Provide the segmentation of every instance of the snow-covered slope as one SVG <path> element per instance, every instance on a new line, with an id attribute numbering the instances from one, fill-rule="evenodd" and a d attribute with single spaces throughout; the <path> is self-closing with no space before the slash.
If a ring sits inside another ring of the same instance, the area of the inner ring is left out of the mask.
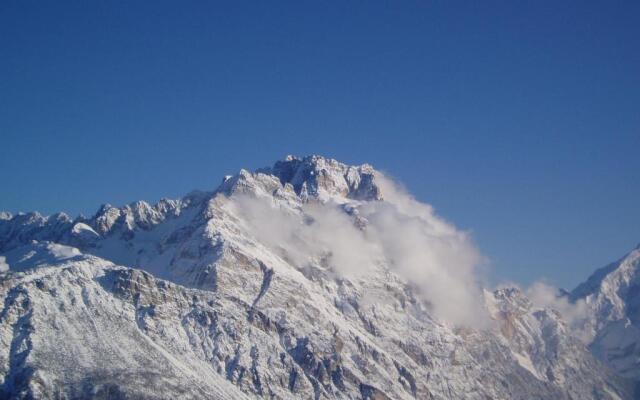
<path id="1" fill-rule="evenodd" d="M 570 295 L 571 300 L 575 302 L 584 302 L 588 310 L 586 319 L 582 323 L 581 329 L 594 354 L 611 366 L 623 376 L 640 381 L 640 245 L 623 258 L 598 270 L 585 282 L 572 291 Z"/>
<path id="2" fill-rule="evenodd" d="M 633 399 L 632 386 L 594 358 L 581 342 L 574 338 L 557 311 L 535 307 L 517 288 L 486 292 L 477 285 L 473 266 L 480 257 L 467 235 L 436 216 L 430 207 L 415 201 L 368 165 L 354 167 L 317 156 L 302 158 L 289 157 L 268 168 L 224 178 L 220 186 L 211 192 L 195 192 L 179 200 L 164 200 L 153 206 L 140 201 L 121 208 L 103 205 L 94 217 L 72 219 L 62 214 L 46 217 L 37 214 L 3 215 L 0 219 L 0 368 L 2 396 L 22 398 L 235 398 L 496 399 Z"/>

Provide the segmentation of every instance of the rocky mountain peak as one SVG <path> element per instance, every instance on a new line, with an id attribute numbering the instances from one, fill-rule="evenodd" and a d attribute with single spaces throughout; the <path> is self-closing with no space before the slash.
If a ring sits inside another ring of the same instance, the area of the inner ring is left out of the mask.
<path id="1" fill-rule="evenodd" d="M 313 198 L 321 201 L 331 199 L 342 200 L 347 199 L 369 201 L 383 200 L 382 191 L 378 183 L 379 173 L 369 165 L 351 166 L 341 163 L 336 160 L 313 155 L 300 158 L 289 155 L 282 160 L 278 161 L 271 167 L 262 168 L 253 172 L 243 169 L 233 176 L 226 175 L 216 192 L 229 194 L 240 193 L 256 195 L 294 196 L 304 201 Z"/>
<path id="2" fill-rule="evenodd" d="M 476 250 L 416 200 L 400 197 L 406 207 L 395 207 L 393 185 L 387 189 L 387 202 L 382 202 L 384 178 L 369 165 L 351 166 L 319 156 L 287 157 L 268 168 L 226 176 L 214 192 L 193 192 L 178 200 L 162 200 L 154 205 L 140 201 L 120 207 L 105 205 L 91 218 L 46 217 L 33 213 L 0 219 L 0 301 L 4 310 L 0 326 L 0 398 L 45 398 L 48 392 L 71 398 L 264 398 L 287 399 L 382 398 L 405 399 L 486 398 L 632 399 L 630 386 L 593 358 L 583 344 L 571 337 L 558 313 L 534 307 L 525 293 L 513 287 L 483 293 L 493 320 L 488 324 L 466 324 L 474 313 L 457 313 L 482 302 L 472 276 Z"/>
<path id="3" fill-rule="evenodd" d="M 614 295 L 624 296 L 630 287 L 637 286 L 640 275 L 640 248 L 636 248 L 621 259 L 597 270 L 584 282 L 575 288 L 571 293 L 572 301 L 589 296 L 606 295 L 610 297 Z"/>
<path id="4" fill-rule="evenodd" d="M 349 166 L 334 159 L 325 158 L 317 155 L 312 155 L 300 158 L 290 155 L 283 160 L 276 162 L 273 167 L 264 171 L 277 177 L 282 185 L 291 184 L 298 195 L 305 191 L 312 196 L 338 196 L 361 200 L 382 200 L 382 192 L 376 181 L 376 172 L 371 165 L 365 164 L 358 166 Z"/>
<path id="5" fill-rule="evenodd" d="M 513 287 L 509 287 L 496 290 L 493 293 L 493 297 L 496 311 L 509 314 L 518 314 L 525 313 L 532 308 L 532 304 L 528 297 L 519 288 Z"/>

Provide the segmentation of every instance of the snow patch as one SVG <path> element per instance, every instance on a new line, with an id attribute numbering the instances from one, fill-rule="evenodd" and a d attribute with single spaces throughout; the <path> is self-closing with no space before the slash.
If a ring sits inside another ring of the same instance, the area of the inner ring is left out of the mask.
<path id="1" fill-rule="evenodd" d="M 528 371 L 538 379 L 542 381 L 546 380 L 539 374 L 539 372 L 535 368 L 533 363 L 530 358 L 528 354 L 521 354 L 516 352 L 512 352 L 514 357 L 520 366 Z"/>
<path id="2" fill-rule="evenodd" d="M 22 271 L 39 267 L 55 265 L 82 255 L 82 254 L 77 248 L 53 243 L 44 243 L 34 241 L 33 243 L 14 249 L 6 253 L 1 257 L 0 270 Z"/>
<path id="3" fill-rule="evenodd" d="M 612 400 L 622 400 L 622 399 L 615 391 L 611 390 L 608 386 L 604 386 L 604 391 L 610 396 Z"/>

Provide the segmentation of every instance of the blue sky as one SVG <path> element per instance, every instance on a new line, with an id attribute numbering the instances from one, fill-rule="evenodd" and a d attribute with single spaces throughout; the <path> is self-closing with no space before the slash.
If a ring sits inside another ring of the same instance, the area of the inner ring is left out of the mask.
<path id="1" fill-rule="evenodd" d="M 398 178 L 416 197 L 435 206 L 439 214 L 470 232 L 489 261 L 494 279 L 528 283 L 542 277 L 559 286 L 573 287 L 594 269 L 623 255 L 640 241 L 640 2 L 452 2 L 447 1 L 393 2 L 40 2 L 7 0 L 0 3 L 0 209 L 93 214 L 101 203 L 123 204 L 135 200 L 179 196 L 195 188 L 214 189 L 226 173 L 268 165 L 287 154 L 320 154 L 351 163 L 368 162 Z"/>

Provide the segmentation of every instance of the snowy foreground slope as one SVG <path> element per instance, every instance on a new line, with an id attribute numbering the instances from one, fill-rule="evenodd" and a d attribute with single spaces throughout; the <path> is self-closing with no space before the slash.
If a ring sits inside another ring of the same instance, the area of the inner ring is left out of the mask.
<path id="1" fill-rule="evenodd" d="M 314 156 L 301 159 L 289 157 L 269 168 L 228 177 L 213 192 L 195 192 L 179 200 L 163 200 L 153 206 L 140 201 L 121 208 L 105 205 L 91 218 L 71 219 L 63 214 L 46 217 L 36 214 L 0 215 L 0 398 L 183 398 L 240 399 L 245 398 L 462 399 L 633 399 L 633 384 L 596 359 L 555 310 L 535 306 L 520 290 L 511 287 L 489 293 L 478 286 L 473 267 L 480 257 L 466 235 L 434 215 L 430 207 L 416 202 L 368 165 L 354 167 Z M 576 299 L 589 291 L 576 289 Z M 601 328 L 594 320 L 594 332 Z"/>

